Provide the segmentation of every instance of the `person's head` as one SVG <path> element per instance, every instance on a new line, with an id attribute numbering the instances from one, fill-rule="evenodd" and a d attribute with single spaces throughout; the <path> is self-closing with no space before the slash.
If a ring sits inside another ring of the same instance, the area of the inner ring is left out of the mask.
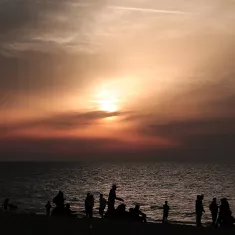
<path id="1" fill-rule="evenodd" d="M 213 202 L 216 202 L 216 198 L 213 198 Z"/>
<path id="2" fill-rule="evenodd" d="M 204 195 L 202 194 L 200 197 L 201 201 L 202 200 L 204 199 Z"/>
<path id="3" fill-rule="evenodd" d="M 5 202 L 9 202 L 9 198 L 7 198 L 6 197 Z"/>
<path id="4" fill-rule="evenodd" d="M 88 197 L 91 195 L 88 191 L 87 196 Z"/>
<path id="5" fill-rule="evenodd" d="M 120 203 L 120 210 L 125 211 L 126 207 L 126 205 L 122 203 L 121 205 Z"/>
<path id="6" fill-rule="evenodd" d="M 59 194 L 61 196 L 63 196 L 63 193 L 60 189 Z"/>
<path id="7" fill-rule="evenodd" d="M 116 190 L 117 187 L 116 184 L 113 184 L 112 187 L 112 189 Z"/>
<path id="8" fill-rule="evenodd" d="M 136 204 L 135 207 L 135 209 L 139 210 L 140 209 L 140 205 Z"/>
<path id="9" fill-rule="evenodd" d="M 70 209 L 68 208 L 70 208 L 70 204 L 68 202 L 66 205 L 66 208 Z"/>
<path id="10" fill-rule="evenodd" d="M 168 201 L 165 201 L 166 206 L 168 203 Z"/>
<path id="11" fill-rule="evenodd" d="M 48 204 L 50 204 L 50 201 L 48 201 Z"/>
<path id="12" fill-rule="evenodd" d="M 227 198 L 224 198 L 224 203 L 227 205 L 229 205 L 229 203 Z"/>
<path id="13" fill-rule="evenodd" d="M 200 198 L 200 195 L 197 195 L 197 200 L 201 199 Z"/>
<path id="14" fill-rule="evenodd" d="M 103 198 L 103 194 L 100 194 L 100 198 Z"/>

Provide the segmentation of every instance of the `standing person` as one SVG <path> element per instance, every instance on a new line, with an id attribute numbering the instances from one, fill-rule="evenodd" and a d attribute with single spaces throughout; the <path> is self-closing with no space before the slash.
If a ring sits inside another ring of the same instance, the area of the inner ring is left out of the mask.
<path id="1" fill-rule="evenodd" d="M 93 216 L 94 199 L 93 195 L 89 193 L 87 193 L 87 196 L 85 200 L 85 206 L 86 216 L 90 218 L 94 217 Z"/>
<path id="2" fill-rule="evenodd" d="M 10 203 L 9 202 L 9 198 L 6 198 L 4 201 L 2 206 L 5 211 L 7 211 L 9 208 Z"/>
<path id="3" fill-rule="evenodd" d="M 217 203 L 216 198 L 213 198 L 213 200 L 210 205 L 209 208 L 211 212 L 212 217 L 212 221 L 213 225 L 216 225 L 216 223 L 218 212 L 218 207 Z"/>
<path id="4" fill-rule="evenodd" d="M 123 202 L 124 201 L 123 199 L 116 196 L 116 192 L 117 186 L 114 184 L 111 189 L 109 194 L 108 201 L 108 211 L 109 213 L 113 213 L 115 209 L 115 200 L 118 200 Z"/>
<path id="5" fill-rule="evenodd" d="M 170 208 L 167 201 L 165 201 L 165 204 L 163 206 L 163 218 L 162 222 L 164 223 L 167 222 L 168 217 Z"/>
<path id="6" fill-rule="evenodd" d="M 202 203 L 204 196 L 202 195 L 197 195 L 197 199 L 195 204 L 196 220 L 196 224 L 197 226 L 201 226 L 201 221 L 202 215 L 204 211 L 203 202 Z"/>
<path id="7" fill-rule="evenodd" d="M 50 211 L 52 207 L 50 203 L 50 202 L 49 200 L 45 206 L 46 210 L 46 214 L 49 215 L 50 215 Z"/>
<path id="8" fill-rule="evenodd" d="M 104 199 L 103 194 L 100 194 L 99 205 L 100 203 L 99 208 L 99 213 L 101 217 L 102 219 L 103 217 L 104 211 L 107 203 L 105 197 Z"/>
<path id="9" fill-rule="evenodd" d="M 230 209 L 229 202 L 228 204 L 227 198 L 223 198 L 222 200 L 221 198 L 221 203 L 220 207 L 219 214 L 217 221 L 217 224 L 216 225 L 220 224 L 221 228 L 222 227 L 232 226 L 234 222 L 234 217 L 233 219 L 232 213 Z"/>

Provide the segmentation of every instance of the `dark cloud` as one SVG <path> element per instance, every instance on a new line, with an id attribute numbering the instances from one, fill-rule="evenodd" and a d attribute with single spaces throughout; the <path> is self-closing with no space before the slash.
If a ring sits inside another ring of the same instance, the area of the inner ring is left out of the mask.
<path id="1" fill-rule="evenodd" d="M 210 118 L 198 120 L 187 120 L 175 122 L 171 122 L 164 124 L 151 124 L 147 129 L 147 133 L 155 135 L 156 134 L 162 136 L 171 136 L 176 137 L 187 140 L 188 137 L 193 136 L 198 136 L 200 137 L 206 135 L 204 136 L 215 135 L 222 135 L 227 134 L 225 133 L 231 134 L 235 133 L 235 121 L 233 117 L 229 118 Z"/>
<path id="2" fill-rule="evenodd" d="M 166 138 L 171 138 L 179 141 L 181 144 L 179 148 L 173 151 L 166 151 L 166 155 L 171 160 L 175 159 L 191 161 L 230 161 L 234 162 L 235 147 L 234 143 L 235 137 L 235 122 L 234 118 L 214 118 L 212 119 L 190 120 L 186 120 L 178 122 L 173 122 L 165 124 L 153 124 L 143 130 L 144 133 L 151 136 L 162 136 Z"/>
<path id="3" fill-rule="evenodd" d="M 72 138 L 51 138 L 47 139 L 43 138 L 37 138 L 18 137 L 14 138 L 7 138 L 1 139 L 0 144 L 0 148 L 1 160 L 38 160 L 36 161 L 45 160 L 76 160 L 89 159 L 89 157 L 96 157 L 97 159 L 101 158 L 108 151 L 110 155 L 110 146 L 114 149 L 123 148 L 124 144 L 119 140 L 114 139 L 110 138 L 79 138 L 79 137 L 71 139 Z"/>
<path id="4" fill-rule="evenodd" d="M 83 112 L 85 113 L 80 112 L 76 113 L 77 112 L 67 113 L 61 113 L 49 116 L 49 117 L 37 119 L 30 121 L 11 124 L 8 125 L 7 122 L 1 125 L 0 128 L 0 132 L 6 134 L 13 132 L 11 131 L 24 130 L 28 130 L 34 128 L 45 128 L 49 131 L 54 130 L 68 130 L 75 129 L 88 125 L 93 125 L 97 124 L 97 121 L 109 117 L 119 116 L 124 115 L 124 113 L 118 112 L 113 112 L 95 111 L 92 111 L 88 112 Z"/>

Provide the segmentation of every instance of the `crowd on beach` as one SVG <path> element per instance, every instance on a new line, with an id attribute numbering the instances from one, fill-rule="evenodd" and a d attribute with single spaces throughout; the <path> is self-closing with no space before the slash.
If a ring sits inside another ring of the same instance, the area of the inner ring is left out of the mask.
<path id="1" fill-rule="evenodd" d="M 217 227 L 217 226 L 226 227 L 233 226 L 234 222 L 235 224 L 235 219 L 232 215 L 232 212 L 229 205 L 227 198 L 223 198 L 219 201 L 221 201 L 220 207 L 217 203 L 216 197 L 212 199 L 214 200 L 210 203 L 209 207 L 210 213 L 211 211 L 212 224 Z M 201 221 L 203 213 L 205 212 L 203 204 L 204 195 L 198 195 L 195 203 L 196 223 L 197 226 L 201 226 Z"/>
<path id="2" fill-rule="evenodd" d="M 99 201 L 99 214 L 101 218 L 121 219 L 124 220 L 132 221 L 147 222 L 146 218 L 146 214 L 140 210 L 140 205 L 136 204 L 134 208 L 130 208 L 128 212 L 126 209 L 126 206 L 123 199 L 116 196 L 116 185 L 112 185 L 112 187 L 109 193 L 108 200 L 104 198 L 103 194 L 100 194 Z M 235 219 L 232 215 L 229 204 L 228 200 L 222 197 L 220 207 L 217 203 L 216 197 L 212 199 L 214 200 L 209 204 L 209 209 L 211 213 L 212 225 L 216 227 L 227 227 L 231 226 L 235 223 Z M 53 209 L 50 201 L 49 200 L 45 206 L 46 214 L 53 216 L 60 216 L 77 217 L 76 212 L 72 211 L 69 203 L 65 203 L 66 199 L 62 191 L 59 191 L 57 195 L 53 199 L 53 203 L 56 205 Z M 195 202 L 196 226 L 202 226 L 201 220 L 204 212 L 205 212 L 203 204 L 204 195 L 198 195 Z M 94 204 L 95 200 L 93 194 L 87 193 L 84 204 L 86 217 L 91 219 L 93 216 Z M 162 206 L 163 212 L 162 222 L 167 224 L 170 208 L 167 201 L 164 202 L 166 203 Z M 2 206 L 5 211 L 13 211 L 17 210 L 17 206 L 11 204 L 8 198 L 6 198 Z M 115 208 L 115 203 L 116 200 L 123 202 Z M 107 205 L 107 209 L 105 213 L 105 211 Z"/>

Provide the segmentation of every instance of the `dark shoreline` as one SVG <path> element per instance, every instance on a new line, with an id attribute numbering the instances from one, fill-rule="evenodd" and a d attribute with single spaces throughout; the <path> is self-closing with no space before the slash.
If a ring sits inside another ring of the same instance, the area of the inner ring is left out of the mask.
<path id="1" fill-rule="evenodd" d="M 95 218 L 91 220 L 84 218 L 55 218 L 50 216 L 40 215 L 18 214 L 10 214 L 0 213 L 0 228 L 1 234 L 12 235 L 50 235 L 68 235 L 100 234 L 105 235 L 126 235 L 133 234 L 137 235 L 142 234 L 179 234 L 183 235 L 190 234 L 190 235 L 203 234 L 207 235 L 212 234 L 225 235 L 235 234 L 235 227 L 226 229 L 222 228 L 206 227 L 196 227 L 191 225 L 151 223 L 132 223 L 125 221 L 116 221 L 104 219 L 99 219 Z"/>

